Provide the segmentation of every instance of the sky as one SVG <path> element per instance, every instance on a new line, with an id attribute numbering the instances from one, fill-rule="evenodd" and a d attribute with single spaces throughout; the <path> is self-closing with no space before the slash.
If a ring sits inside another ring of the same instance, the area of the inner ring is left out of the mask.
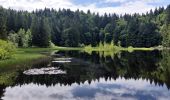
<path id="1" fill-rule="evenodd" d="M 78 9 L 82 10 L 86 12 L 89 8 L 91 11 L 92 12 L 97 12 L 100 14 L 109 13 L 114 14 L 112 13 L 121 14 L 129 13 L 127 14 L 140 13 L 145 13 L 151 9 L 156 9 L 154 8 L 162 6 L 166 7 L 169 3 L 170 5 L 170 0 L 0 0 L 0 5 L 4 7 L 5 8 L 9 8 L 19 10 L 23 10 L 32 11 L 38 9 L 51 8 L 53 8 L 57 10 L 60 8 L 64 8 L 68 9 L 68 8 L 74 11 Z"/>

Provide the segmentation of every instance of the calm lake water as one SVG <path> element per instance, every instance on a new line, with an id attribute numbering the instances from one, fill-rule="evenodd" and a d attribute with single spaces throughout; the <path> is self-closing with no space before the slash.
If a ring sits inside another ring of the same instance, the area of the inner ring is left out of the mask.
<path id="1" fill-rule="evenodd" d="M 9 82 L 9 85 L 4 84 L 0 84 L 0 98 L 3 100 L 125 100 L 123 99 L 130 100 L 170 100 L 170 52 L 150 51 L 136 51 L 131 53 L 127 52 L 123 52 L 116 54 L 109 52 L 93 52 L 90 54 L 82 52 L 75 51 L 71 51 L 63 52 L 60 51 L 53 54 L 52 59 L 46 60 L 36 64 L 32 65 L 32 67 L 28 69 L 22 70 L 18 70 L 16 76 L 13 80 Z"/>

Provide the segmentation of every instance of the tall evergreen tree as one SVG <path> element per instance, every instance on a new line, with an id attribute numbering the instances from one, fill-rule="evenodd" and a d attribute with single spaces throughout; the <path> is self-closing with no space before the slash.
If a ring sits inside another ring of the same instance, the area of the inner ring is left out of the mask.
<path id="1" fill-rule="evenodd" d="M 34 46 L 38 46 L 40 43 L 40 39 L 41 37 L 39 33 L 40 33 L 40 28 L 39 30 L 40 26 L 40 19 L 34 16 L 33 19 L 31 26 L 32 38 L 32 45 Z"/>
<path id="2" fill-rule="evenodd" d="M 6 26 L 6 16 L 5 11 L 1 6 L 0 8 L 0 39 L 5 39 L 3 40 L 7 39 L 7 35 Z"/>
<path id="3" fill-rule="evenodd" d="M 33 37 L 32 40 L 32 44 L 35 46 L 44 47 L 48 47 L 50 44 L 50 39 L 51 41 L 50 35 L 51 37 L 51 32 L 49 24 L 48 19 L 44 17 L 40 18 L 36 18 L 36 16 L 33 20 L 31 27 Z"/>
<path id="4" fill-rule="evenodd" d="M 62 35 L 62 39 L 63 43 L 64 46 L 73 47 L 77 47 L 79 45 L 80 41 L 80 35 L 77 29 L 73 27 L 71 27 L 65 30 L 64 31 Z"/>
<path id="5" fill-rule="evenodd" d="M 166 47 L 169 47 L 170 45 L 170 6 L 169 4 L 165 11 L 165 24 L 163 25 L 161 30 L 163 38 L 162 45 Z"/>
<path id="6" fill-rule="evenodd" d="M 50 46 L 51 35 L 51 31 L 48 19 L 44 17 L 41 19 L 40 26 L 41 24 L 40 29 L 40 33 L 39 33 L 41 37 L 39 46 L 43 47 L 47 47 Z"/>

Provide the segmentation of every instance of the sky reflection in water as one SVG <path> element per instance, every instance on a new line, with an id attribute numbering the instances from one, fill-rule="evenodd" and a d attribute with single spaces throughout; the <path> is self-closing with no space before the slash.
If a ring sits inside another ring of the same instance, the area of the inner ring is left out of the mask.
<path id="1" fill-rule="evenodd" d="M 150 84 L 150 82 L 141 79 L 137 80 L 132 79 L 128 80 L 126 80 L 123 78 L 119 78 L 116 80 L 110 79 L 112 80 L 104 80 L 104 78 L 100 78 L 100 81 L 92 81 L 90 85 L 87 81 L 83 84 L 79 84 L 81 85 L 75 84 L 75 83 L 70 86 L 66 86 L 58 84 L 48 87 L 44 85 L 40 85 L 34 84 L 32 83 L 19 86 L 9 87 L 5 89 L 4 97 L 1 99 L 10 100 L 54 100 L 58 99 L 59 100 L 63 100 L 67 99 L 72 100 L 76 99 L 83 100 L 87 100 L 91 99 L 96 100 L 94 99 L 101 100 L 113 100 L 117 99 L 136 100 L 156 100 L 154 99 L 163 100 L 168 100 L 169 97 L 170 99 L 170 91 L 165 87 L 167 86 L 155 86 L 155 84 Z"/>

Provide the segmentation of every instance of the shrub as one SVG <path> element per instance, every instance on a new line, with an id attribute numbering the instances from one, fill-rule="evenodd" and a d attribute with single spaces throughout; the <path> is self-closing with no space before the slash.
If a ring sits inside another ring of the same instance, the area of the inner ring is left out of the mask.
<path id="1" fill-rule="evenodd" d="M 6 59 L 11 57 L 15 50 L 15 47 L 13 43 L 1 40 L 0 41 L 0 59 Z"/>
<path id="2" fill-rule="evenodd" d="M 0 48 L 0 59 L 5 59 L 9 58 L 9 53 L 5 50 Z"/>

